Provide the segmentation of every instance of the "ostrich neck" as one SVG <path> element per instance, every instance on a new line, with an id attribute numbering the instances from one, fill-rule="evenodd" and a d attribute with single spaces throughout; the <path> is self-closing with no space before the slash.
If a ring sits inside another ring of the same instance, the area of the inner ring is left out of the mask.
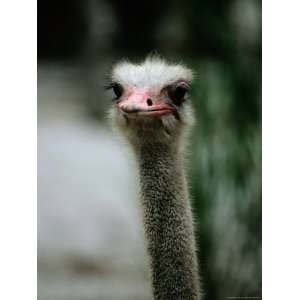
<path id="1" fill-rule="evenodd" d="M 138 152 L 139 167 L 141 188 L 141 197 L 143 212 L 145 232 L 150 259 L 151 275 L 153 291 L 155 300 L 167 300 L 171 299 L 178 300 L 190 300 L 199 299 L 199 287 L 198 272 L 194 236 L 192 223 L 192 216 L 184 170 L 183 158 L 178 148 L 173 145 L 157 144 L 148 144 L 141 147 Z"/>

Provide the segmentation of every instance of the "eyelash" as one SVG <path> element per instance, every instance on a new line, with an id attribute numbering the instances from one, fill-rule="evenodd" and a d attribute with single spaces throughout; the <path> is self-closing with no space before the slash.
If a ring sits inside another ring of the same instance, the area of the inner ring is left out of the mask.
<path id="1" fill-rule="evenodd" d="M 112 89 L 114 91 L 115 95 L 115 96 L 112 100 L 114 101 L 119 99 L 122 95 L 124 91 L 124 89 L 122 85 L 116 82 L 113 82 L 109 84 L 104 88 L 107 90 Z"/>
<path id="2" fill-rule="evenodd" d="M 115 84 L 116 83 L 112 82 L 104 86 L 104 90 L 108 90 L 112 89 Z"/>

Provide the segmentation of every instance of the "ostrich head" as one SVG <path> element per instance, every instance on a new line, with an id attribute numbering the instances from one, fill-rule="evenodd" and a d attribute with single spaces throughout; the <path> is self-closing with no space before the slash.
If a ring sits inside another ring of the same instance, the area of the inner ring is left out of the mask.
<path id="1" fill-rule="evenodd" d="M 193 121 L 193 116 L 192 109 L 188 94 L 193 75 L 191 70 L 179 64 L 169 64 L 160 58 L 154 57 L 150 57 L 140 64 L 133 64 L 125 61 L 117 64 L 113 69 L 112 74 L 112 81 L 108 88 L 112 89 L 114 95 L 113 106 L 111 110 L 111 115 L 114 125 L 122 131 L 133 145 L 144 143 L 170 143 L 179 139 L 189 127 Z"/>

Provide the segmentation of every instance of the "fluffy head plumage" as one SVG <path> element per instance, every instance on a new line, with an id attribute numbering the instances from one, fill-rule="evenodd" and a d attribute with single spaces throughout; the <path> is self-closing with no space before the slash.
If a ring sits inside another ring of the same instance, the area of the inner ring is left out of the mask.
<path id="1" fill-rule="evenodd" d="M 150 88 L 155 88 L 163 86 L 180 80 L 184 80 L 189 83 L 191 83 L 193 78 L 193 73 L 191 70 L 180 64 L 169 64 L 164 60 L 156 56 L 148 56 L 144 62 L 138 64 L 134 64 L 125 60 L 115 65 L 112 72 L 112 79 L 114 82 L 118 82 L 125 85 L 135 86 L 141 88 L 149 87 Z"/>

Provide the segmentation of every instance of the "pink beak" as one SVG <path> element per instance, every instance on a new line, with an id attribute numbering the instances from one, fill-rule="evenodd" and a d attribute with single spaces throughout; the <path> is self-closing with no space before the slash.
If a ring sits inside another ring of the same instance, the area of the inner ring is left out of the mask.
<path id="1" fill-rule="evenodd" d="M 152 98 L 147 91 L 139 91 L 135 90 L 125 99 L 118 103 L 118 107 L 123 113 L 127 114 L 131 114 L 145 116 L 149 116 L 158 117 L 167 114 L 173 113 L 176 110 L 172 106 L 164 102 L 154 102 Z"/>

